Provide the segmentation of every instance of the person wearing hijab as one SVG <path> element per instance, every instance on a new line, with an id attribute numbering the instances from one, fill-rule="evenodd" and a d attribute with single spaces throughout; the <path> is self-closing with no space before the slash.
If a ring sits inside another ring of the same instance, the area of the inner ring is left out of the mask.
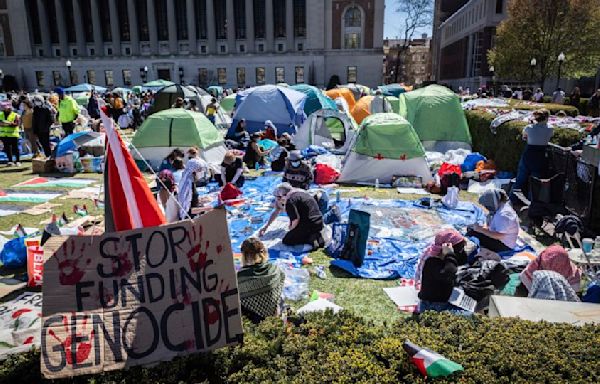
<path id="1" fill-rule="evenodd" d="M 187 163 L 181 179 L 181 181 L 178 187 L 179 191 L 177 198 L 180 206 L 179 211 L 180 218 L 184 219 L 191 216 L 190 210 L 198 205 L 198 194 L 195 186 L 198 179 L 198 174 L 205 171 L 205 164 L 200 158 L 192 158 Z"/>
<path id="2" fill-rule="evenodd" d="M 568 252 L 561 245 L 552 245 L 544 250 L 536 259 L 530 262 L 526 268 L 520 275 L 520 280 L 528 291 L 531 291 L 535 271 L 541 270 L 552 271 L 563 276 L 574 291 L 580 291 L 581 276 L 581 272 L 577 266 L 570 260 Z"/>
<path id="3" fill-rule="evenodd" d="M 448 302 L 454 288 L 458 266 L 457 255 L 464 252 L 464 248 L 466 241 L 464 237 L 454 229 L 447 229 L 439 232 L 435 237 L 434 243 L 426 250 L 420 258 L 415 279 L 417 283 L 421 283 L 421 289 L 419 293 L 419 312 L 421 313 L 429 310 L 438 311 L 448 311 L 460 314 L 466 314 L 466 312 Z"/>
<path id="4" fill-rule="evenodd" d="M 171 223 L 177 221 L 179 218 L 179 214 L 175 194 L 176 186 L 173 174 L 170 170 L 165 169 L 158 174 L 158 182 L 161 187 L 159 190 L 157 197 L 160 204 L 159 205 L 165 216 L 167 222 Z"/>
<path id="5" fill-rule="evenodd" d="M 265 125 L 265 129 L 263 133 L 261 139 L 267 139 L 275 141 L 277 141 L 277 129 L 276 127 L 271 120 L 266 120 L 264 124 Z"/>
<path id="6" fill-rule="evenodd" d="M 480 246 L 494 252 L 500 252 L 509 251 L 515 249 L 517 245 L 517 241 L 520 228 L 519 219 L 517 214 L 509 203 L 508 195 L 502 190 L 495 189 L 486 191 L 479 199 L 479 203 L 485 207 L 489 212 L 486 227 L 475 225 L 466 235 L 478 238 Z"/>

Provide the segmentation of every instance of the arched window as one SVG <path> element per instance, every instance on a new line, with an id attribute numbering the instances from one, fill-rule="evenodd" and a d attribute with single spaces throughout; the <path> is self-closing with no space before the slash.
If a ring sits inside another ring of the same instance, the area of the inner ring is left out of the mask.
<path id="1" fill-rule="evenodd" d="M 363 18 L 361 9 L 357 6 L 350 6 L 345 12 L 343 17 L 344 19 L 344 49 L 360 49 L 362 45 L 362 22 Z"/>

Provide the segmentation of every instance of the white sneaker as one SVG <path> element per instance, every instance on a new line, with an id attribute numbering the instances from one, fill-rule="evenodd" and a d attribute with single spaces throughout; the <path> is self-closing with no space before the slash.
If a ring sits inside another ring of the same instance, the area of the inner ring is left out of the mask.
<path id="1" fill-rule="evenodd" d="M 6 167 L 9 167 L 14 166 L 14 163 L 12 162 L 8 162 L 6 165 Z"/>

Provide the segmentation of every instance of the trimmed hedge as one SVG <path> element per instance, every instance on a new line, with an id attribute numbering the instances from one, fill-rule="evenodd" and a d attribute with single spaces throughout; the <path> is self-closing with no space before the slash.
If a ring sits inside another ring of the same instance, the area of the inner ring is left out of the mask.
<path id="1" fill-rule="evenodd" d="M 508 171 L 516 172 L 520 158 L 526 143 L 522 140 L 522 131 L 526 123 L 519 121 L 510 121 L 499 126 L 495 135 L 491 132 L 490 125 L 495 117 L 493 114 L 482 111 L 474 110 L 465 112 L 473 143 L 473 151 L 479 152 L 488 158 L 494 160 L 498 169 Z M 581 140 L 581 136 L 576 130 L 559 128 L 554 130 L 554 134 L 551 140 L 552 143 L 565 147 L 569 147 Z"/>
<path id="2" fill-rule="evenodd" d="M 435 383 L 587 383 L 600 382 L 600 327 L 590 325 L 579 327 L 563 324 L 533 323 L 516 319 L 509 319 L 477 317 L 468 319 L 447 314 L 427 313 L 419 317 L 408 318 L 390 326 L 378 326 L 345 312 L 335 315 L 330 313 L 312 315 L 302 324 L 284 326 L 278 319 L 269 319 L 257 326 L 245 323 L 245 342 L 243 346 L 223 349 L 210 354 L 187 356 L 149 368 L 137 367 L 98 375 L 53 381 L 59 383 L 295 383 L 303 384 L 322 383 L 426 383 L 408 358 L 401 344 L 407 339 L 423 347 L 431 349 L 464 366 L 465 370 L 450 377 L 437 379 Z M 39 370 L 39 353 L 33 352 L 10 358 L 4 362 L 0 371 L 0 382 L 36 383 L 41 381 Z"/>
<path id="3" fill-rule="evenodd" d="M 580 101 L 579 111 L 581 115 L 588 115 L 589 111 L 588 108 L 589 98 L 581 98 Z M 552 100 L 552 96 L 544 96 L 543 101 L 543 103 L 550 104 L 551 104 Z M 564 100 L 565 107 L 566 106 L 570 106 L 570 96 L 566 96 Z M 558 104 L 554 104 L 552 105 L 556 105 Z"/>

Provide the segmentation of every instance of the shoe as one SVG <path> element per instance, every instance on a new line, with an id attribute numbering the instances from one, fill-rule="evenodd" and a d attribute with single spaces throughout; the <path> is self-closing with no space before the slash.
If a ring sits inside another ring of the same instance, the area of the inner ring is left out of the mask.
<path id="1" fill-rule="evenodd" d="M 14 163 L 12 162 L 8 162 L 6 165 L 6 167 L 10 167 L 14 166 Z"/>

